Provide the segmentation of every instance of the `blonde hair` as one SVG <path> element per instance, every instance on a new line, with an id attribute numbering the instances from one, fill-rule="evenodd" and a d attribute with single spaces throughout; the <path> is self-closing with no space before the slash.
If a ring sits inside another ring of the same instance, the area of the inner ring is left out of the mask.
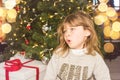
<path id="1" fill-rule="evenodd" d="M 89 35 L 85 42 L 85 47 L 86 47 L 88 52 L 86 53 L 88 54 L 95 55 L 95 51 L 96 51 L 101 54 L 100 49 L 99 51 L 100 43 L 97 36 L 96 32 L 94 28 L 94 24 L 93 21 L 89 15 L 81 11 L 79 11 L 74 13 L 73 13 L 65 17 L 65 18 L 61 24 L 59 26 L 57 30 L 59 40 L 59 44 L 54 51 L 57 55 L 58 54 L 65 55 L 63 54 L 68 53 L 69 49 L 69 47 L 66 43 L 63 36 L 63 31 L 66 23 L 72 26 L 72 27 L 75 26 L 83 26 L 85 30 L 89 30 L 91 34 L 90 33 L 90 37 Z"/>

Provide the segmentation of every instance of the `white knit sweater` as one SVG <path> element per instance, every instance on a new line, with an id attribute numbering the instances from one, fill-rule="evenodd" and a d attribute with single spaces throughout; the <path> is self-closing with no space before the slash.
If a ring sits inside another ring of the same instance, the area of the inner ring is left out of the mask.
<path id="1" fill-rule="evenodd" d="M 77 50 L 71 49 L 69 53 L 66 57 L 61 57 L 55 54 L 54 53 L 47 67 L 47 70 L 45 75 L 44 80 L 92 80 L 91 78 L 94 74 L 95 80 L 111 80 L 110 77 L 109 70 L 102 57 L 96 52 L 96 56 L 89 55 L 85 54 L 86 50 L 87 49 Z"/>

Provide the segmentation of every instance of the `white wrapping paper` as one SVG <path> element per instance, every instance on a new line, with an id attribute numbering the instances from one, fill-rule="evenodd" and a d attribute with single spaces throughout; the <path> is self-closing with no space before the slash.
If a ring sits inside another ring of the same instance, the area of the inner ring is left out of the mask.
<path id="1" fill-rule="evenodd" d="M 9 72 L 9 80 L 36 80 L 36 69 L 24 67 L 21 68 L 21 69 L 17 71 Z M 34 60 L 30 62 L 23 65 L 38 67 L 40 72 L 39 76 L 39 80 L 43 80 L 44 75 L 46 70 L 46 65 L 44 65 L 41 61 L 35 60 Z M 0 80 L 6 80 L 6 78 L 4 66 L 4 62 L 3 62 L 1 63 L 0 64 Z M 15 54 L 15 56 L 11 58 L 11 60 L 14 59 L 20 59 L 22 63 L 30 60 L 28 59 L 26 59 L 22 57 L 22 56 L 17 54 L 16 56 Z"/>

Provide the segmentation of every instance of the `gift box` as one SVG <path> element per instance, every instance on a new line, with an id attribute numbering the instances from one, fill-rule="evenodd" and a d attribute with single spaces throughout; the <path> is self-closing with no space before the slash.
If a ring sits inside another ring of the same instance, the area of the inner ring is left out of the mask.
<path id="1" fill-rule="evenodd" d="M 37 78 L 36 73 L 36 69 L 34 68 L 25 67 L 21 67 L 19 70 L 15 71 L 9 72 L 9 80 L 36 80 L 36 76 Z M 25 63 L 24 66 L 25 64 L 25 66 L 36 67 L 39 69 L 39 80 L 43 80 L 46 69 L 46 65 L 41 62 L 42 61 L 34 60 L 26 59 L 23 57 L 21 57 L 17 55 L 16 57 L 16 55 L 9 60 L 19 59 L 22 63 Z M 5 66 L 5 62 L 1 62 L 3 63 L 0 63 L 0 80 L 6 80 L 6 73 Z M 24 62 L 28 62 L 26 63 Z"/>

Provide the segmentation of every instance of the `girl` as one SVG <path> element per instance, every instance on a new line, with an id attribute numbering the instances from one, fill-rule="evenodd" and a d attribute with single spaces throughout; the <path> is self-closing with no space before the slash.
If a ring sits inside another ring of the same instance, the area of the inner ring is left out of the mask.
<path id="1" fill-rule="evenodd" d="M 71 14 L 67 16 L 59 27 L 57 31 L 58 31 L 59 43 L 58 47 L 56 48 L 52 57 L 48 64 L 46 74 L 44 78 L 44 80 L 93 80 L 93 75 L 95 80 L 111 80 L 110 77 L 109 70 L 102 57 L 101 56 L 99 48 L 99 44 L 98 40 L 94 27 L 94 25 L 89 15 L 86 14 L 82 12 L 78 11 L 78 12 Z"/>

